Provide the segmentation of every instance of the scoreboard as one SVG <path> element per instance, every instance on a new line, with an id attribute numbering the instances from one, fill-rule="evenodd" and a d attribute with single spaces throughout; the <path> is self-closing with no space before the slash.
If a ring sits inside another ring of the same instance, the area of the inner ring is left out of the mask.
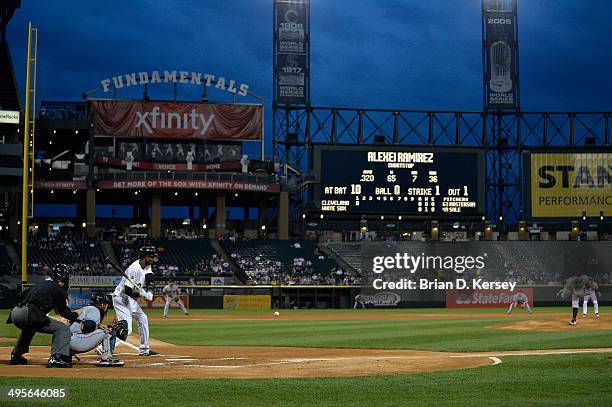
<path id="1" fill-rule="evenodd" d="M 394 146 L 359 146 L 353 147 L 331 146 L 316 146 L 314 152 L 314 167 L 319 175 L 319 187 L 315 191 L 315 201 L 322 212 L 363 214 L 374 213 L 399 213 L 409 215 L 446 216 L 478 215 L 484 212 L 484 151 L 475 149 L 453 149 Z"/>

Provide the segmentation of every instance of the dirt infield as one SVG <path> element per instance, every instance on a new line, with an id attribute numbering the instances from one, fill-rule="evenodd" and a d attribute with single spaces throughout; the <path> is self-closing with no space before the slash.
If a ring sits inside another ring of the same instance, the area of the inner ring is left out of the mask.
<path id="1" fill-rule="evenodd" d="M 100 357 L 93 352 L 80 355 L 81 361 L 75 361 L 73 369 L 49 369 L 45 367 L 50 350 L 48 346 L 32 348 L 28 356 L 29 366 L 9 366 L 8 361 L 11 347 L 0 347 L 0 376 L 29 377 L 129 378 L 135 379 L 228 378 L 284 378 L 361 376 L 386 375 L 443 371 L 492 365 L 502 363 L 500 357 L 509 356 L 612 352 L 612 348 L 598 349 L 562 349 L 497 352 L 459 353 L 405 350 L 350 349 L 281 347 L 207 346 L 179 346 L 151 339 L 151 347 L 161 354 L 148 357 L 137 356 L 139 339 L 134 333 L 126 342 L 117 345 L 116 354 L 126 365 L 120 368 L 100 368 L 95 365 Z M 500 318 L 493 314 L 374 314 L 370 313 L 284 314 L 280 316 L 266 315 L 249 316 L 228 314 L 191 316 L 171 315 L 164 323 L 192 321 L 233 320 L 344 320 L 387 319 L 425 319 Z M 528 331 L 547 331 L 612 329 L 612 315 L 603 315 L 597 320 L 592 315 L 587 318 L 579 318 L 577 326 L 569 326 L 566 313 L 546 313 L 530 315 L 518 312 L 508 317 L 510 321 L 486 326 L 493 329 L 508 329 Z M 149 316 L 150 321 L 162 320 L 160 316 Z M 0 338 L 12 342 L 15 338 Z"/>
<path id="2" fill-rule="evenodd" d="M 7 362 L 10 351 L 9 347 L 0 348 L 0 376 L 27 377 L 134 378 L 150 379 L 173 378 L 252 378 L 361 376 L 440 371 L 489 365 L 495 363 L 487 356 L 481 356 L 454 358 L 452 353 L 402 350 L 342 349 L 268 347 L 179 346 L 153 341 L 152 346 L 160 355 L 145 357 L 138 356 L 132 344 L 120 344 L 117 348 L 117 356 L 126 362 L 123 368 L 99 368 L 95 364 L 100 357 L 92 352 L 80 356 L 82 361 L 75 363 L 73 369 L 46 369 L 45 364 L 49 354 L 49 347 L 32 347 L 28 357 L 30 364 L 26 366 L 10 366 Z M 136 343 L 138 339 L 134 337 L 129 340 Z"/>
<path id="3" fill-rule="evenodd" d="M 29 364 L 25 366 L 9 366 L 8 361 L 11 348 L 7 347 L 0 348 L 0 376 L 21 377 L 111 378 L 150 379 L 179 379 L 183 378 L 198 379 L 227 378 L 247 379 L 252 378 L 285 378 L 363 376 L 400 374 L 443 371 L 491 365 L 502 363 L 500 357 L 512 356 L 591 353 L 612 353 L 612 348 L 572 349 L 467 353 L 455 353 L 403 350 L 295 348 L 287 347 L 177 346 L 153 340 L 150 344 L 161 354 L 147 357 L 138 356 L 135 344 L 138 340 L 136 336 L 129 338 L 131 343 L 118 345 L 116 355 L 126 363 L 122 368 L 100 368 L 95 365 L 99 357 L 93 352 L 81 355 L 81 361 L 75 361 L 73 369 L 47 369 L 45 366 L 50 347 L 32 347 L 28 356 Z"/>
<path id="4" fill-rule="evenodd" d="M 541 314 L 530 320 L 496 324 L 486 326 L 487 328 L 515 330 L 524 331 L 545 331 L 549 332 L 554 331 L 582 330 L 586 331 L 595 330 L 612 330 L 612 315 L 606 314 L 602 314 L 599 318 L 595 318 L 592 314 L 583 319 L 580 315 L 577 320 L 577 325 L 573 326 L 569 325 L 569 319 L 567 314 Z"/>

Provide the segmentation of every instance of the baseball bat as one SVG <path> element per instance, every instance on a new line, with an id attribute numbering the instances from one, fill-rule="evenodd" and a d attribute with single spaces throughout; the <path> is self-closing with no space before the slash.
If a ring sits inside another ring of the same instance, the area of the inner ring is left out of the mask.
<path id="1" fill-rule="evenodd" d="M 145 299 L 150 300 L 152 299 L 152 293 L 147 292 L 147 291 L 138 284 L 130 277 L 125 273 L 125 271 L 116 264 L 109 258 L 111 257 L 105 257 L 105 262 L 111 266 L 128 281 L 141 292 L 144 294 Z"/>

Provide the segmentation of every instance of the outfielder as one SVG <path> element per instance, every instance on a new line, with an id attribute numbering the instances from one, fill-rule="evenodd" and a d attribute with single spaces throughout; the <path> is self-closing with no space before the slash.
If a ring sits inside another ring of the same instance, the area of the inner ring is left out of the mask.
<path id="1" fill-rule="evenodd" d="M 597 294 L 598 284 L 590 277 L 586 285 L 585 291 L 586 295 L 583 298 L 583 312 L 582 317 L 585 318 L 588 310 L 588 304 L 589 298 L 593 302 L 595 318 L 599 318 L 598 305 Z"/>
<path id="2" fill-rule="evenodd" d="M 157 260 L 157 253 L 155 247 L 151 246 L 142 246 L 139 251 L 139 260 L 134 261 L 125 271 L 126 275 L 130 277 L 138 286 L 135 286 L 123 277 L 113 293 L 113 304 L 118 320 L 123 320 L 127 321 L 128 329 L 128 336 L 132 331 L 132 318 L 138 322 L 140 338 L 139 356 L 144 356 L 157 355 L 158 353 L 150 349 L 149 342 L 149 335 L 148 318 L 138 303 L 137 298 L 147 293 L 145 287 L 150 290 L 154 288 L 153 276 L 151 265 Z"/>
<path id="3" fill-rule="evenodd" d="M 81 309 L 79 315 L 82 322 L 71 324 L 70 329 L 71 333 L 70 346 L 71 355 L 87 352 L 101 345 L 101 359 L 97 366 L 106 367 L 120 367 L 125 363 L 111 356 L 117 336 L 124 341 L 127 337 L 127 321 L 120 321 L 108 328 L 102 328 L 100 325 L 107 311 L 111 301 L 105 295 L 97 294 L 93 294 L 89 305 Z"/>
<path id="4" fill-rule="evenodd" d="M 163 293 L 165 297 L 165 306 L 164 308 L 163 317 L 166 318 L 172 301 L 176 302 L 181 309 L 185 315 L 190 315 L 189 314 L 182 301 L 180 298 L 180 289 L 175 283 L 173 279 L 170 279 L 168 284 L 163 288 Z"/>
<path id="5" fill-rule="evenodd" d="M 530 307 L 528 303 L 528 298 L 526 294 L 521 291 L 518 291 L 518 292 L 514 294 L 512 301 L 508 309 L 507 314 L 511 315 L 513 307 L 521 306 L 525 306 L 525 307 L 530 315 L 532 313 L 532 309 Z"/>
<path id="6" fill-rule="evenodd" d="M 367 308 L 366 307 L 365 302 L 362 295 L 361 294 L 357 294 L 354 299 L 354 307 L 352 308 L 357 309 L 359 305 L 363 309 Z"/>

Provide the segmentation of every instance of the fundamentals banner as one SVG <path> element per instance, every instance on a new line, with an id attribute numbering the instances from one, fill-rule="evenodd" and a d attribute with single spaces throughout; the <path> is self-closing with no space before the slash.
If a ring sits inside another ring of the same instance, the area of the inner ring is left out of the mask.
<path id="1" fill-rule="evenodd" d="M 599 217 L 601 212 L 610 217 L 612 209 L 612 153 L 530 153 L 529 160 L 530 203 L 532 217 L 567 217 L 580 218 L 585 211 L 587 217 Z"/>
<path id="2" fill-rule="evenodd" d="M 308 0 L 276 0 L 274 4 L 275 8 L 275 55 L 277 83 L 276 96 L 278 103 L 295 104 L 307 104 L 308 57 L 309 43 L 308 44 L 309 8 Z"/>
<path id="3" fill-rule="evenodd" d="M 218 140 L 262 140 L 263 105 L 227 104 L 206 104 L 139 101 L 90 100 L 89 103 L 94 116 L 93 120 L 95 135 L 131 138 L 164 138 Z"/>
<path id="4" fill-rule="evenodd" d="M 484 10 L 485 38 L 485 86 L 487 94 L 487 105 L 493 109 L 514 109 L 518 107 L 517 91 L 518 73 L 516 57 L 517 53 L 514 32 L 515 28 L 515 7 L 507 11 L 498 11 Z"/>

